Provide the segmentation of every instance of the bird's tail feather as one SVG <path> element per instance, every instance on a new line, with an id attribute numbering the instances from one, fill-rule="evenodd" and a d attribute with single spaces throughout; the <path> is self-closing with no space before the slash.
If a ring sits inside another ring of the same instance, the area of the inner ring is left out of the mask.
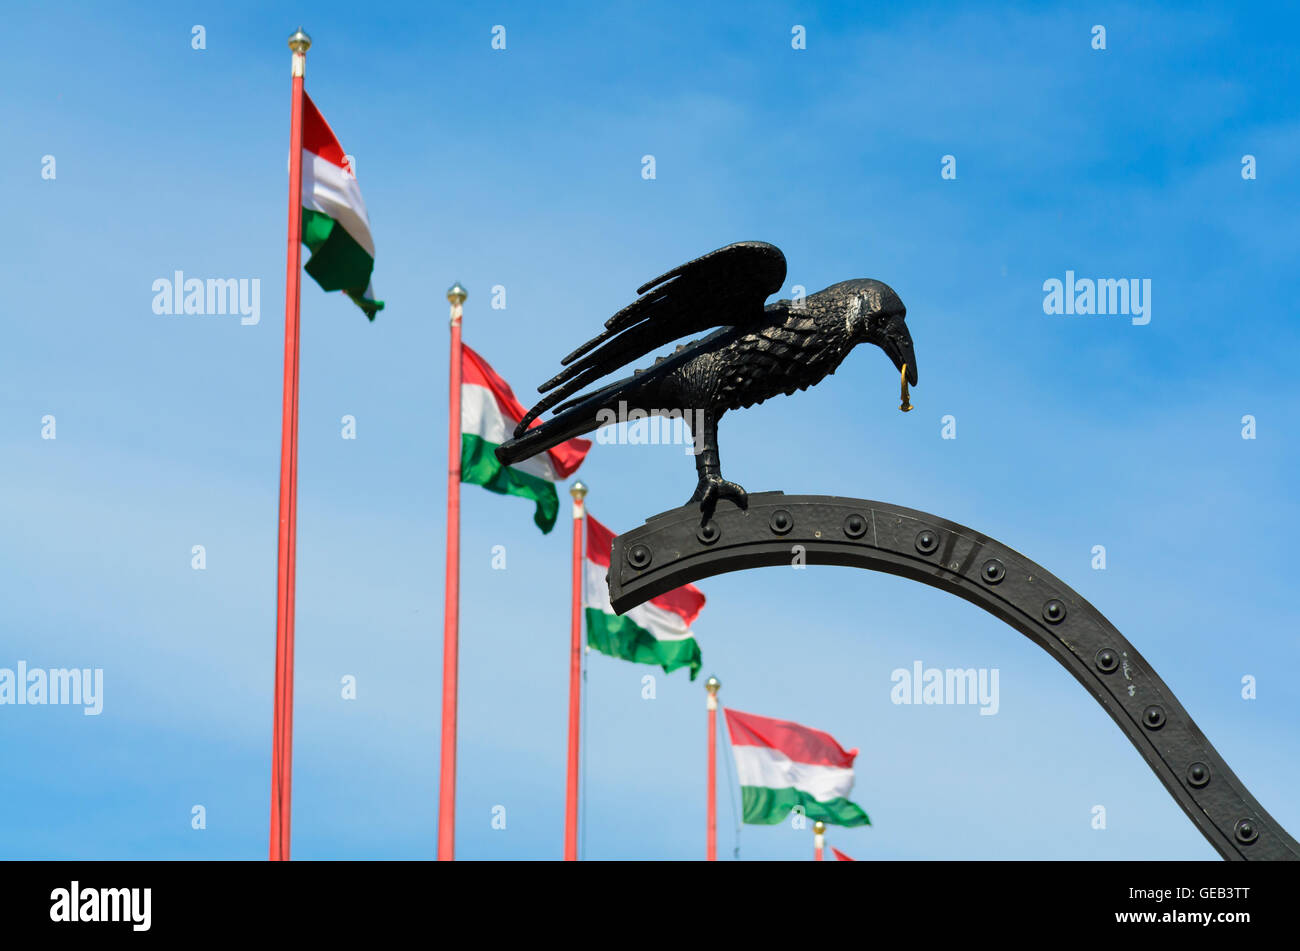
<path id="1" fill-rule="evenodd" d="M 503 463 L 509 465 L 522 461 L 554 447 L 572 438 L 583 435 L 609 423 L 603 412 L 615 410 L 620 401 L 629 401 L 628 385 L 634 378 L 625 378 L 584 397 L 569 401 L 555 416 L 539 425 L 529 428 L 523 435 L 510 439 L 496 449 L 496 456 Z"/>

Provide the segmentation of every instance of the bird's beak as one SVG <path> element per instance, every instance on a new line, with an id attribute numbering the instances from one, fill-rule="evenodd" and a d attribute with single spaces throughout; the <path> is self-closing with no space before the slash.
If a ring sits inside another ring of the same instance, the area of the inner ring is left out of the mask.
<path id="1" fill-rule="evenodd" d="M 903 316 L 897 315 L 890 319 L 884 330 L 884 341 L 881 346 L 900 371 L 906 363 L 907 382 L 911 385 L 917 385 L 918 378 L 913 343 Z"/>

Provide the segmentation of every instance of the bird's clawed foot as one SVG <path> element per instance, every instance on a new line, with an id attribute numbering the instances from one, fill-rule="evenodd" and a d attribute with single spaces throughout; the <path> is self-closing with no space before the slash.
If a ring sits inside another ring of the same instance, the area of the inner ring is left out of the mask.
<path id="1" fill-rule="evenodd" d="M 695 492 L 687 504 L 698 503 L 705 515 L 711 515 L 719 499 L 731 499 L 742 509 L 747 507 L 748 494 L 742 486 L 722 479 L 720 475 L 702 475 L 699 480 Z"/>

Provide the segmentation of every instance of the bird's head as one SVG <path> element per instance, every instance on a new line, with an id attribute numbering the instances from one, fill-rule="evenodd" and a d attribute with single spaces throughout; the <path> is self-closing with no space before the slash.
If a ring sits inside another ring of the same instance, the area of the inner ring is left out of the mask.
<path id="1" fill-rule="evenodd" d="M 854 343 L 873 343 L 882 349 L 900 372 L 905 364 L 908 384 L 916 385 L 918 380 L 915 354 L 910 333 L 905 322 L 906 308 L 892 288 L 882 282 L 874 280 L 856 280 L 842 283 L 826 290 L 837 291 L 844 301 L 846 323 Z"/>

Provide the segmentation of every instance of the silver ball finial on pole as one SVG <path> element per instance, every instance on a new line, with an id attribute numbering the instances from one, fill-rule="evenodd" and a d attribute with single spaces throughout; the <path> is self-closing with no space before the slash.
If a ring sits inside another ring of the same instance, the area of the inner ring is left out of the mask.
<path id="1" fill-rule="evenodd" d="M 467 291 L 459 282 L 455 282 L 446 292 L 446 296 L 450 304 L 450 322 L 452 326 L 459 326 L 463 311 L 462 306 L 468 295 Z"/>

